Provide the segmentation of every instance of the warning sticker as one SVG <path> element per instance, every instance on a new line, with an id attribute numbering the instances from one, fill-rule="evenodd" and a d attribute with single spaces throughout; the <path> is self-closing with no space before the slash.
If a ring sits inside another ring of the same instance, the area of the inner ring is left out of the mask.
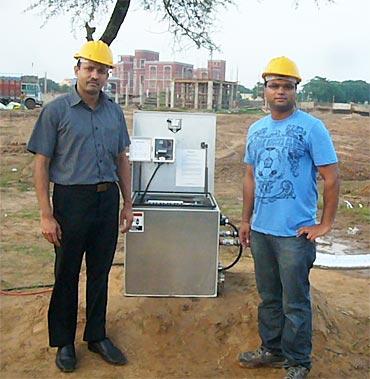
<path id="1" fill-rule="evenodd" d="M 143 232 L 144 230 L 144 212 L 133 212 L 133 222 L 129 232 Z"/>

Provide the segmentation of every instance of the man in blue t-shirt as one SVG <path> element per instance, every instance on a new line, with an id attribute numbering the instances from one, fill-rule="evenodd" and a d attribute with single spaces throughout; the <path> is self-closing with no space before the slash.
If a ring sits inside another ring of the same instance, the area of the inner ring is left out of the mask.
<path id="1" fill-rule="evenodd" d="M 256 122 L 249 128 L 245 155 L 246 171 L 243 187 L 243 209 L 240 239 L 244 247 L 250 246 L 254 261 L 257 287 L 261 300 L 258 311 L 258 323 L 262 346 L 255 351 L 241 353 L 239 359 L 240 366 L 249 368 L 265 366 L 272 367 L 284 367 L 288 370 L 286 378 L 295 379 L 306 378 L 311 367 L 312 333 L 312 316 L 310 294 L 309 273 L 316 256 L 315 239 L 328 233 L 332 227 L 337 207 L 339 188 L 337 156 L 329 132 L 321 121 L 306 113 L 296 109 L 295 103 L 297 86 L 301 79 L 295 63 L 285 57 L 279 57 L 271 60 L 262 76 L 265 82 L 265 97 L 272 114 Z M 323 210 L 320 223 L 316 223 L 317 202 L 318 198 L 316 177 L 318 172 L 322 178 L 324 183 Z"/>

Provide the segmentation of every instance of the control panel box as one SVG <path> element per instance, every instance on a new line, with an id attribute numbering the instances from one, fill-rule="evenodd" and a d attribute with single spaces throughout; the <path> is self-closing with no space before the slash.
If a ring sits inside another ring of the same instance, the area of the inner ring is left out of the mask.
<path id="1" fill-rule="evenodd" d="M 133 182 L 132 187 L 133 192 L 144 190 L 150 181 L 149 191 L 188 192 L 214 192 L 214 178 L 216 131 L 216 115 L 208 113 L 164 112 L 136 111 L 133 116 L 132 146 L 130 147 L 130 158 L 133 162 L 132 171 Z M 154 171 L 161 162 L 162 164 L 152 179 Z M 131 153 L 134 147 L 138 147 L 139 153 Z M 151 143 L 151 151 L 148 155 L 149 139 Z"/>

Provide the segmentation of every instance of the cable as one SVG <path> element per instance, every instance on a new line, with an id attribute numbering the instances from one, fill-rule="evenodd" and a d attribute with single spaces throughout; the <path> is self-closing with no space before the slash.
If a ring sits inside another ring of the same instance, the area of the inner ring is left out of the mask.
<path id="1" fill-rule="evenodd" d="M 33 285 L 29 286 L 15 287 L 11 288 L 3 289 L 3 291 L 9 291 L 20 290 L 31 289 L 42 288 L 46 288 L 53 287 L 53 284 L 42 284 L 38 285 Z"/>
<path id="2" fill-rule="evenodd" d="M 52 288 L 49 289 L 41 291 L 27 292 L 17 292 L 11 293 L 13 292 L 7 292 L 10 290 L 0 290 L 0 295 L 5 296 L 25 296 L 36 295 L 41 294 L 48 293 L 52 292 Z"/>
<path id="3" fill-rule="evenodd" d="M 238 263 L 239 259 L 240 260 L 243 250 L 242 244 L 241 246 L 240 244 L 239 251 L 237 258 L 229 265 L 225 267 L 221 268 L 218 270 L 219 272 L 228 270 Z"/>
<path id="4" fill-rule="evenodd" d="M 0 295 L 7 296 L 20 296 L 35 295 L 39 294 L 48 293 L 52 291 L 53 284 L 39 284 L 41 285 L 36 285 L 17 287 L 9 288 L 1 290 L 0 291 Z M 29 289 L 35 289 L 38 288 L 48 288 L 48 289 L 40 291 L 24 292 L 19 292 L 11 293 L 11 291 L 17 291 Z M 112 266 L 124 266 L 124 262 L 116 262 L 118 263 L 113 263 Z"/>
<path id="5" fill-rule="evenodd" d="M 227 225 L 230 225 L 236 232 L 238 237 L 239 235 L 239 231 L 237 227 L 229 221 L 228 220 Z"/>
<path id="6" fill-rule="evenodd" d="M 164 162 L 159 162 L 157 166 L 153 172 L 153 173 L 150 178 L 146 187 L 141 197 L 141 203 L 142 203 L 147 192 L 152 181 L 160 166 L 162 166 Z"/>
<path id="7" fill-rule="evenodd" d="M 237 264 L 240 259 L 242 255 L 243 250 L 243 246 L 241 245 L 240 244 L 238 256 L 236 258 L 231 264 L 218 270 L 219 272 L 226 271 L 233 267 L 233 266 Z M 224 224 L 226 225 L 230 225 L 234 230 L 237 234 L 236 236 L 239 236 L 239 231 L 237 227 L 229 221 L 227 220 L 228 221 Z"/>

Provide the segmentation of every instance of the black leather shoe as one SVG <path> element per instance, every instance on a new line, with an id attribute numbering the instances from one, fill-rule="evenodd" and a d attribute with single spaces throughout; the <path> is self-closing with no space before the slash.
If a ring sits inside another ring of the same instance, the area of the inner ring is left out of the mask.
<path id="1" fill-rule="evenodd" d="M 103 359 L 109 363 L 117 365 L 123 365 L 127 363 L 127 359 L 123 353 L 116 347 L 113 344 L 108 338 L 102 340 L 97 342 L 88 342 L 88 349 L 93 352 L 100 354 Z"/>
<path id="2" fill-rule="evenodd" d="M 76 358 L 75 349 L 73 344 L 71 344 L 63 347 L 59 347 L 57 351 L 56 357 L 56 361 L 55 361 L 58 368 L 63 372 L 73 372 L 75 368 L 76 364 Z"/>

